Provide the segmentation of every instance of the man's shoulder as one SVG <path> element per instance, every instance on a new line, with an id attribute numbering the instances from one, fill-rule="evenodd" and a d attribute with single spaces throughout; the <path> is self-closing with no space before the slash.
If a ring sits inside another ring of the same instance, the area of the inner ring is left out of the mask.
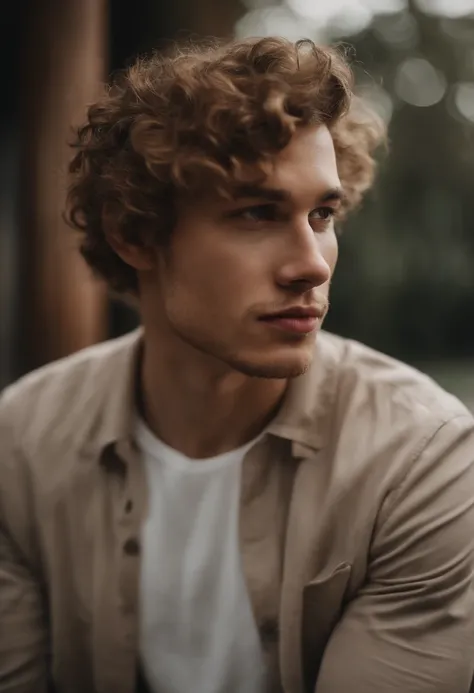
<path id="1" fill-rule="evenodd" d="M 383 410 L 386 415 L 398 419 L 406 418 L 408 422 L 426 419 L 436 419 L 441 422 L 446 421 L 456 416 L 471 415 L 468 409 L 458 398 L 441 387 L 433 378 L 414 367 L 359 342 L 324 332 L 324 342 L 323 349 L 328 360 L 333 362 L 337 384 L 337 400 L 350 408 L 354 407 L 371 417 Z"/>
<path id="2" fill-rule="evenodd" d="M 112 395 L 118 381 L 127 377 L 125 371 L 134 345 L 138 340 L 137 331 L 118 338 L 102 342 L 86 348 L 32 371 L 4 389 L 0 396 L 0 420 L 3 426 L 10 426 L 18 437 L 35 433 L 38 429 L 45 430 L 54 430 L 60 421 L 62 430 L 66 427 L 73 431 L 79 422 L 92 415 L 98 405 Z"/>
<path id="3" fill-rule="evenodd" d="M 330 396 L 326 400 L 328 411 L 324 429 L 328 431 L 326 441 L 334 464 L 341 464 L 341 476 L 350 487 L 350 479 L 365 479 L 374 494 L 394 487 L 407 473 L 432 475 L 441 461 L 462 457 L 462 464 L 472 465 L 472 446 L 474 442 L 474 416 L 459 399 L 446 391 L 426 374 L 398 360 L 360 343 L 324 333 L 321 348 L 327 383 L 331 383 Z"/>

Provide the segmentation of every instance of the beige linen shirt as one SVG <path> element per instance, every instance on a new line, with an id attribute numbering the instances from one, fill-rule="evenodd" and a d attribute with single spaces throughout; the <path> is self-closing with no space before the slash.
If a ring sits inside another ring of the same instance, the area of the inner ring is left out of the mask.
<path id="1" fill-rule="evenodd" d="M 240 536 L 244 572 L 271 679 L 270 690 L 294 693 L 467 693 L 474 666 L 474 420 L 465 407 L 423 375 L 360 344 L 323 333 L 318 337 L 313 368 L 291 383 L 282 407 L 264 439 L 246 455 L 242 474 Z M 148 507 L 143 465 L 133 441 L 134 387 L 141 335 L 139 330 L 117 340 L 100 344 L 36 371 L 3 392 L 0 404 L 0 693 L 45 693 L 53 683 L 59 693 L 133 693 L 138 665 L 138 582 L 140 566 L 140 529 Z"/>

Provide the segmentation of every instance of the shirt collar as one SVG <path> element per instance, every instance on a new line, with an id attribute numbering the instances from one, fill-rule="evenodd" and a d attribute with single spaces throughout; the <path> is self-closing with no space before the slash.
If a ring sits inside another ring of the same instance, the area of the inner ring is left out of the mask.
<path id="1" fill-rule="evenodd" d="M 337 369 L 341 356 L 340 342 L 334 341 L 329 333 L 322 332 L 317 336 L 313 361 L 306 373 L 290 381 L 280 410 L 268 429 L 269 433 L 288 440 L 292 443 L 292 452 L 295 457 L 305 456 L 310 450 L 314 452 L 326 447 L 331 431 L 331 418 L 334 410 L 337 393 Z"/>
<path id="2" fill-rule="evenodd" d="M 267 433 L 292 442 L 292 456 L 300 457 L 325 447 L 330 433 L 331 416 L 334 409 L 337 392 L 337 367 L 341 357 L 341 342 L 322 331 L 317 338 L 313 362 L 306 373 L 291 380 L 278 413 L 267 429 Z M 104 373 L 94 395 L 100 399 L 98 406 L 94 407 L 95 415 L 87 422 L 86 427 L 79 432 L 87 452 L 100 453 L 112 445 L 127 445 L 132 439 L 135 410 L 137 376 L 142 350 L 142 329 L 140 328 L 115 341 L 118 347 L 104 359 L 103 367 Z"/>
<path id="3" fill-rule="evenodd" d="M 84 444 L 83 449 L 87 455 L 95 456 L 100 454 L 110 446 L 127 444 L 132 438 L 135 410 L 137 379 L 142 349 L 142 328 L 139 328 L 110 343 L 117 347 L 104 355 L 100 370 L 100 374 L 94 394 L 94 400 L 98 400 L 91 417 L 87 420 L 85 429 L 78 432 Z"/>

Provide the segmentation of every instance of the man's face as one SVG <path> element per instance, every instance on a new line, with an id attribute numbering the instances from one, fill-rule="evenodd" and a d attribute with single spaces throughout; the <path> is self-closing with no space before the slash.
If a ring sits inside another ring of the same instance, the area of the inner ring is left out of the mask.
<path id="1" fill-rule="evenodd" d="M 302 374 L 311 363 L 314 341 L 328 307 L 329 284 L 337 259 L 337 245 L 333 216 L 340 203 L 340 185 L 331 135 L 325 126 L 299 128 L 288 145 L 275 159 L 272 171 L 260 189 L 241 189 L 229 202 L 211 191 L 198 200 L 186 201 L 179 205 L 177 225 L 173 230 L 169 248 L 158 257 L 157 266 L 141 284 L 142 298 L 147 304 L 145 323 L 152 307 L 154 321 L 171 336 L 217 361 L 247 375 L 270 378 L 287 378 Z"/>

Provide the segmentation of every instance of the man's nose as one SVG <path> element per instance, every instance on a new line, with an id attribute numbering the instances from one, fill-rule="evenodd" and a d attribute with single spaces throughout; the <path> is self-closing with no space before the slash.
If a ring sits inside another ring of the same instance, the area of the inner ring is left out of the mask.
<path id="1" fill-rule="evenodd" d="M 304 227 L 297 229 L 290 236 L 289 248 L 284 261 L 279 269 L 277 282 L 280 286 L 300 292 L 310 290 L 329 281 L 331 277 L 331 267 L 322 252 L 322 243 L 316 232 L 306 223 Z"/>

